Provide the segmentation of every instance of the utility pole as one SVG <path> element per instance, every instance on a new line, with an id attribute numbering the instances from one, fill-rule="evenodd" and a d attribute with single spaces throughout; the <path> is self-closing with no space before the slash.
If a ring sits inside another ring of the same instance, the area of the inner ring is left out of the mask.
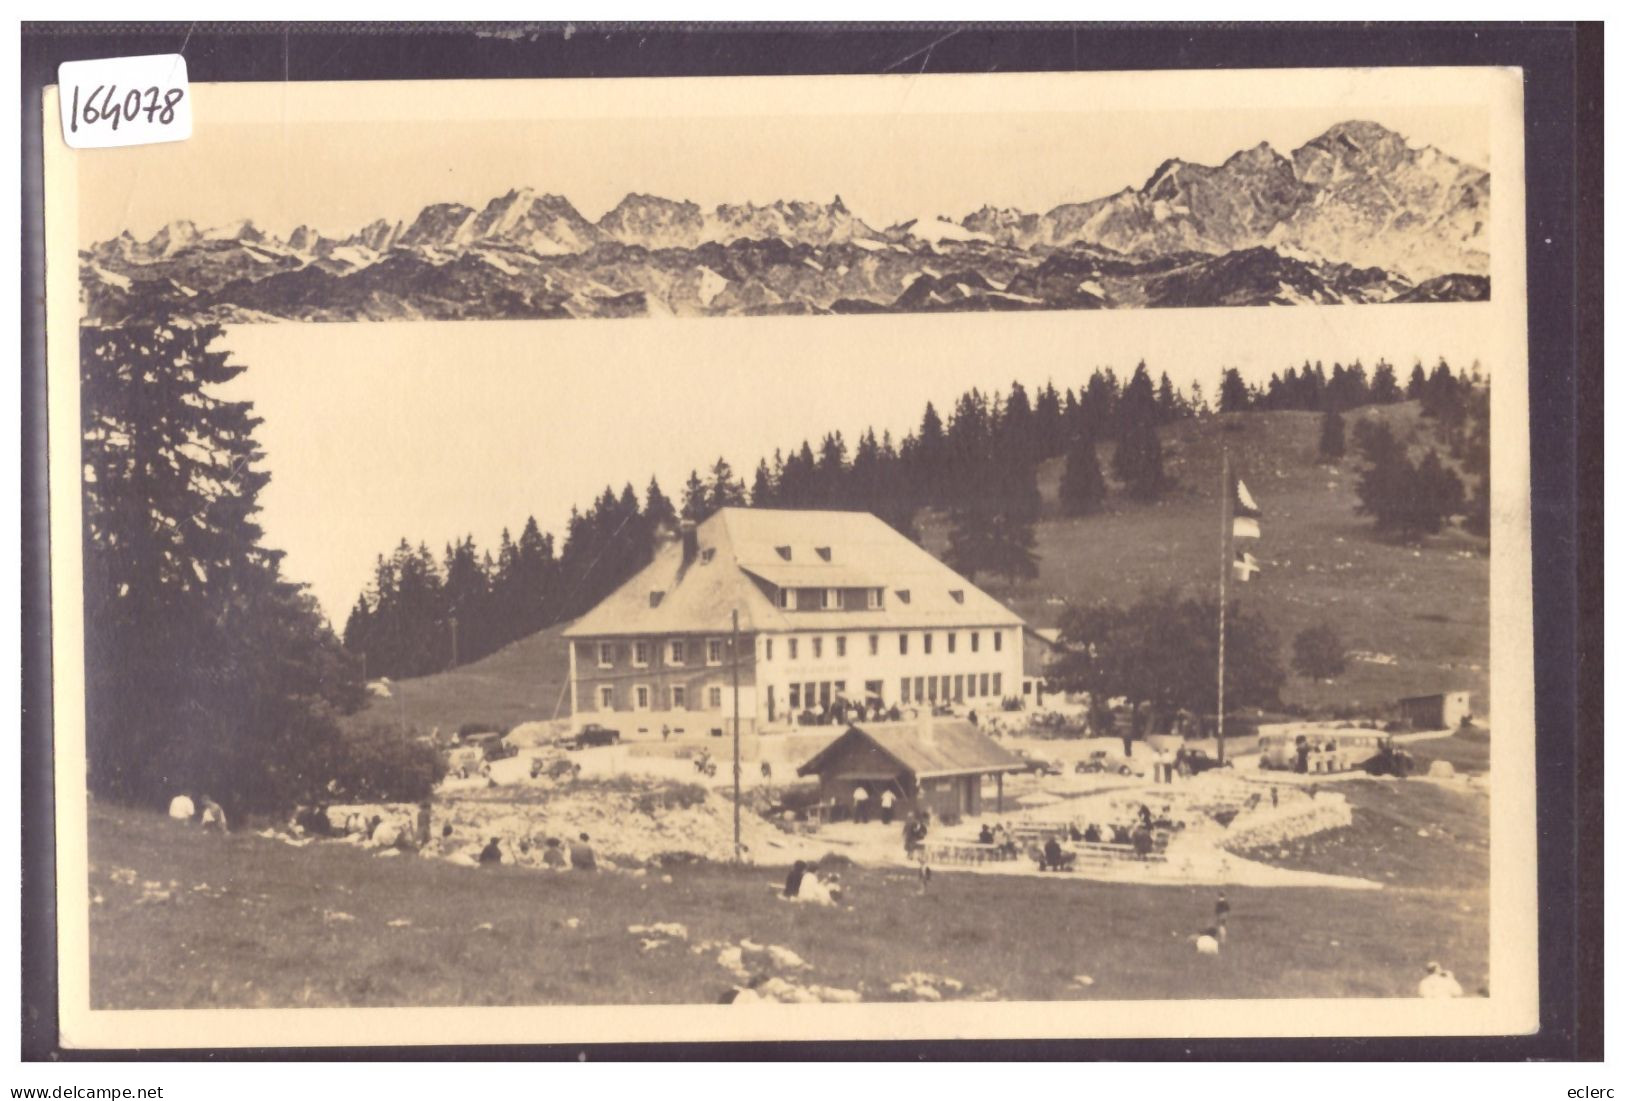
<path id="1" fill-rule="evenodd" d="M 742 860 L 741 821 L 741 777 L 742 773 L 740 755 L 740 672 L 739 617 L 737 609 L 732 612 L 732 637 L 731 642 L 732 658 L 733 704 L 733 784 L 734 804 L 733 809 L 734 851 L 736 863 Z"/>
<path id="2" fill-rule="evenodd" d="M 1225 639 L 1227 584 L 1232 567 L 1231 555 L 1232 521 L 1231 493 L 1227 448 L 1223 450 L 1221 480 L 1221 520 L 1218 639 L 1217 716 L 1217 761 L 1222 766 L 1225 761 Z"/>

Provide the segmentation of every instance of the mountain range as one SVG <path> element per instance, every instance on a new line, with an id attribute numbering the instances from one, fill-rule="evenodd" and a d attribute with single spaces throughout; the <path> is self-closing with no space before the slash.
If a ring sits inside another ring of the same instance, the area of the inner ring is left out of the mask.
<path id="1" fill-rule="evenodd" d="M 1168 159 L 1140 187 L 1038 213 L 987 206 L 958 218 L 928 215 L 880 228 L 865 222 L 841 201 L 723 204 L 712 209 L 651 195 L 630 194 L 594 223 L 562 196 L 514 189 L 479 208 L 444 202 L 426 207 L 409 223 L 381 219 L 339 238 L 302 225 L 281 240 L 245 220 L 209 229 L 177 220 L 142 242 L 126 233 L 81 251 L 81 290 L 89 323 L 107 323 L 179 313 L 225 321 L 549 318 L 854 313 L 1469 301 L 1487 299 L 1489 174 L 1431 147 L 1412 148 L 1402 136 L 1370 121 L 1340 123 L 1286 156 L 1265 144 L 1237 152 L 1217 167 Z"/>

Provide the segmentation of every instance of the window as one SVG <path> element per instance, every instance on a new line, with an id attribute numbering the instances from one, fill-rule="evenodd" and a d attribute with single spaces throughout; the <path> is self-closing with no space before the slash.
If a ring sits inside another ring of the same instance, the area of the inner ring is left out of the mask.
<path id="1" fill-rule="evenodd" d="M 796 590 L 789 588 L 781 588 L 778 592 L 778 603 L 780 608 L 788 610 L 795 610 L 797 606 L 796 599 Z"/>
<path id="2" fill-rule="evenodd" d="M 937 677 L 933 676 L 927 679 L 928 699 L 934 702 L 937 698 L 937 692 L 938 684 Z"/>
<path id="3" fill-rule="evenodd" d="M 764 653 L 764 661 L 771 661 L 773 658 L 773 639 L 769 638 L 765 640 Z"/>
<path id="4" fill-rule="evenodd" d="M 709 689 L 709 703 L 711 708 L 719 710 L 722 706 L 722 688 L 719 686 L 711 686 Z"/>
<path id="5" fill-rule="evenodd" d="M 993 633 L 994 651 L 1002 651 L 1002 645 L 1003 631 L 995 631 Z"/>
<path id="6" fill-rule="evenodd" d="M 821 590 L 821 602 L 820 607 L 824 610 L 839 610 L 844 608 L 844 590 L 831 588 Z"/>
<path id="7" fill-rule="evenodd" d="M 971 632 L 970 637 L 970 648 L 973 653 L 979 652 L 980 632 Z"/>
<path id="8" fill-rule="evenodd" d="M 826 546 L 814 548 L 816 553 L 823 561 L 828 562 L 832 560 L 832 552 L 830 547 Z"/>
<path id="9" fill-rule="evenodd" d="M 598 646 L 598 658 L 597 663 L 600 668 L 608 668 L 613 666 L 614 649 L 613 645 L 609 643 L 600 643 Z"/>
<path id="10" fill-rule="evenodd" d="M 961 589 L 949 590 L 949 595 L 956 603 L 963 604 L 965 595 L 964 590 Z"/>
<path id="11" fill-rule="evenodd" d="M 648 710 L 650 705 L 650 690 L 648 686 L 644 685 L 637 685 L 634 690 L 635 706 L 637 710 Z"/>
<path id="12" fill-rule="evenodd" d="M 992 676 L 992 686 L 994 695 L 1002 697 L 1002 674 L 995 672 Z"/>
<path id="13" fill-rule="evenodd" d="M 933 637 L 931 633 L 925 633 L 923 636 L 923 650 L 925 654 L 930 655 L 933 650 Z"/>
<path id="14" fill-rule="evenodd" d="M 599 687 L 599 702 L 601 710 L 612 710 L 614 706 L 614 686 L 604 685 Z"/>
<path id="15" fill-rule="evenodd" d="M 846 636 L 837 636 L 836 640 L 836 657 L 846 657 Z"/>
<path id="16" fill-rule="evenodd" d="M 912 696 L 910 679 L 905 677 L 901 681 L 901 703 L 906 705 L 911 703 Z"/>
<path id="17" fill-rule="evenodd" d="M 670 689 L 671 699 L 671 710 L 686 710 L 686 688 L 683 686 L 674 686 Z"/>
<path id="18" fill-rule="evenodd" d="M 899 654 L 906 656 L 909 651 L 909 636 L 905 633 L 899 634 Z"/>
<path id="19" fill-rule="evenodd" d="M 905 604 L 910 603 L 910 590 L 903 589 L 895 591 L 899 601 Z"/>
<path id="20" fill-rule="evenodd" d="M 980 675 L 980 695 L 984 697 L 989 695 L 989 675 L 985 673 Z"/>
<path id="21" fill-rule="evenodd" d="M 870 656 L 878 656 L 879 646 L 879 636 L 876 634 L 870 634 L 868 638 L 869 652 Z"/>
<path id="22" fill-rule="evenodd" d="M 702 550 L 700 560 L 702 565 L 708 564 L 713 560 L 715 553 L 715 548 L 709 547 Z"/>
<path id="23" fill-rule="evenodd" d="M 789 687 L 789 706 L 793 714 L 799 712 L 801 708 L 801 685 L 798 683 L 792 683 Z"/>
<path id="24" fill-rule="evenodd" d="M 650 650 L 648 641 L 639 640 L 633 643 L 633 665 L 640 667 L 646 667 L 649 663 L 649 654 Z"/>
<path id="25" fill-rule="evenodd" d="M 791 661 L 796 660 L 798 656 L 798 641 L 795 637 L 788 639 L 788 656 Z"/>
<path id="26" fill-rule="evenodd" d="M 822 638 L 815 637 L 811 640 L 812 646 L 812 654 L 815 659 L 822 658 Z"/>
<path id="27" fill-rule="evenodd" d="M 953 684 L 953 698 L 956 700 L 963 700 L 964 696 L 964 676 L 961 674 L 955 674 Z"/>
<path id="28" fill-rule="evenodd" d="M 672 640 L 669 645 L 669 663 L 674 666 L 681 666 L 685 664 L 686 656 L 685 643 L 681 640 Z"/>
<path id="29" fill-rule="evenodd" d="M 948 653 L 952 654 L 956 652 L 957 632 L 949 632 L 947 635 L 947 649 Z"/>
<path id="30" fill-rule="evenodd" d="M 916 702 L 922 702 L 926 699 L 925 688 L 925 678 L 917 676 L 914 680 L 914 694 Z"/>
<path id="31" fill-rule="evenodd" d="M 882 607 L 884 589 L 880 588 L 871 588 L 866 591 L 866 605 L 869 610 L 875 610 Z"/>
<path id="32" fill-rule="evenodd" d="M 707 643 L 707 665 L 719 665 L 723 663 L 724 647 L 723 639 L 709 639 Z"/>
<path id="33" fill-rule="evenodd" d="M 792 558 L 792 551 L 790 546 L 786 545 L 784 546 L 779 546 L 775 548 L 777 554 L 785 561 L 790 561 Z"/>

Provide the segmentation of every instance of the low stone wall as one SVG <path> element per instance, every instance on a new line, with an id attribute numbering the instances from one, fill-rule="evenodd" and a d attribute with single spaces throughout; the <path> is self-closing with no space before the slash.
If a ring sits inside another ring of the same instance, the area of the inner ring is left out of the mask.
<path id="1" fill-rule="evenodd" d="M 1297 801 L 1279 808 L 1260 808 L 1252 813 L 1238 817 L 1222 839 L 1222 847 L 1229 849 L 1246 849 L 1279 843 L 1352 824 L 1352 809 L 1346 797 L 1337 792 L 1318 792 L 1312 799 Z"/>

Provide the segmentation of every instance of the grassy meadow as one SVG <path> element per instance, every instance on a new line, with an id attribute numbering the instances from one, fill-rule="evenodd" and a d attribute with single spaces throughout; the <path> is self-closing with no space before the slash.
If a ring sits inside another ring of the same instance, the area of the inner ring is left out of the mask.
<path id="1" fill-rule="evenodd" d="M 1471 993 L 1487 980 L 1487 805 L 1482 796 L 1424 782 L 1347 784 L 1356 805 L 1355 827 L 1255 856 L 1280 863 L 1363 874 L 1387 885 L 1377 892 L 1311 888 L 1231 889 L 1230 939 L 1220 957 L 1198 957 L 1187 938 L 1211 922 L 1214 889 L 1098 883 L 1064 877 L 1000 877 L 944 872 L 922 894 L 912 873 L 856 866 L 845 871 L 850 909 L 795 905 L 774 896 L 785 869 L 696 864 L 645 872 L 551 873 L 504 867 L 480 869 L 409 856 L 382 859 L 354 846 L 330 843 L 297 848 L 251 834 L 204 834 L 153 813 L 95 804 L 90 817 L 91 997 L 96 1008 L 504 1005 L 715 1002 L 736 982 L 717 962 L 718 946 L 692 951 L 702 941 L 783 945 L 811 964 L 805 980 L 859 992 L 865 1001 L 890 999 L 889 983 L 914 970 L 949 976 L 964 984 L 963 996 L 1023 1000 L 1411 996 L 1427 960 L 1441 959 Z M 626 927 L 659 922 L 685 924 L 689 938 L 646 948 Z M 144 902 L 148 884 L 169 897 Z"/>

